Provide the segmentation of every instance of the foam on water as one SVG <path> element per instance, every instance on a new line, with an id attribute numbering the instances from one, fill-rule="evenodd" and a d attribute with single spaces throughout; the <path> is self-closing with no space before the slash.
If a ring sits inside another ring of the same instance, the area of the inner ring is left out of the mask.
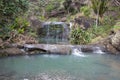
<path id="1" fill-rule="evenodd" d="M 93 53 L 102 54 L 106 54 L 99 48 L 101 47 L 95 47 Z"/>
<path id="2" fill-rule="evenodd" d="M 82 52 L 82 51 L 76 48 L 72 50 L 72 55 L 78 56 L 81 57 L 86 57 Z"/>

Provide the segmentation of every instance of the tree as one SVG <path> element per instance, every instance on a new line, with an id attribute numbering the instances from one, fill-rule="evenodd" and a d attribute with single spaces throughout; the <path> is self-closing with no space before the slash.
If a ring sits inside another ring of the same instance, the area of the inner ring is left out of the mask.
<path id="1" fill-rule="evenodd" d="M 103 15 L 107 9 L 107 6 L 108 0 L 91 0 L 92 6 L 92 8 L 95 14 L 97 15 L 96 20 L 96 26 L 98 26 L 99 20 L 99 16 L 102 20 Z"/>

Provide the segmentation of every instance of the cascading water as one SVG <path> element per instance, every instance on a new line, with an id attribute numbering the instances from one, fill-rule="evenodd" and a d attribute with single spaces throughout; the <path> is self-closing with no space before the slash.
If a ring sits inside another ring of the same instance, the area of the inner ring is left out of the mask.
<path id="1" fill-rule="evenodd" d="M 49 37 L 50 34 L 48 33 L 50 32 L 49 29 L 49 25 L 46 25 L 47 31 L 45 39 L 47 44 L 49 43 L 49 40 L 46 39 L 49 39 L 50 35 Z"/>
<path id="2" fill-rule="evenodd" d="M 80 50 L 76 48 L 77 49 L 73 49 L 72 54 L 76 56 L 82 57 L 86 57 L 85 56 L 81 51 L 82 50 Z"/>
<path id="3" fill-rule="evenodd" d="M 106 54 L 99 48 L 101 47 L 93 47 L 93 53 L 102 54 Z"/>
<path id="4" fill-rule="evenodd" d="M 65 43 L 63 44 L 68 43 L 68 39 L 69 29 L 67 25 L 68 24 L 66 24 L 62 22 L 45 22 L 44 24 L 43 22 L 42 29 L 41 27 L 39 32 L 41 33 L 39 33 L 40 39 L 41 40 L 40 43 L 52 44 L 56 44 Z"/>
<path id="5" fill-rule="evenodd" d="M 81 57 L 85 57 L 84 53 L 82 52 L 81 48 L 77 48 L 73 46 L 72 47 L 72 55 L 78 56 Z"/>

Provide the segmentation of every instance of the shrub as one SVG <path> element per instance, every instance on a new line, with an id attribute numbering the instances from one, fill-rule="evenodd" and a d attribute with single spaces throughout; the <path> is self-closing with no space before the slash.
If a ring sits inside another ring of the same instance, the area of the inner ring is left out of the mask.
<path id="1" fill-rule="evenodd" d="M 83 6 L 85 7 L 81 7 L 80 11 L 81 9 L 81 12 L 83 12 L 85 16 L 89 16 L 90 14 L 90 8 L 87 6 Z"/>
<path id="2" fill-rule="evenodd" d="M 25 29 L 26 30 L 30 23 L 24 18 L 20 17 L 19 17 L 17 18 L 16 18 L 14 22 L 10 27 L 11 32 L 13 30 L 19 31 L 17 32 L 19 33 L 24 33 Z"/>
<path id="3" fill-rule="evenodd" d="M 92 6 L 92 8 L 97 17 L 96 18 L 96 26 L 98 26 L 99 18 L 99 16 L 102 20 L 103 15 L 107 10 L 108 9 L 107 4 L 108 4 L 108 0 L 91 0 Z"/>
<path id="4" fill-rule="evenodd" d="M 79 27 L 72 29 L 70 36 L 70 42 L 73 44 L 87 44 L 87 43 L 91 42 L 91 34 L 87 31 L 85 31 L 83 30 Z"/>
<path id="5" fill-rule="evenodd" d="M 11 26 L 11 25 L 14 21 L 16 18 L 17 17 L 21 15 L 26 11 L 27 11 L 28 7 L 28 0 L 0 0 L 0 37 L 4 39 L 5 39 L 5 38 L 10 36 Z"/>

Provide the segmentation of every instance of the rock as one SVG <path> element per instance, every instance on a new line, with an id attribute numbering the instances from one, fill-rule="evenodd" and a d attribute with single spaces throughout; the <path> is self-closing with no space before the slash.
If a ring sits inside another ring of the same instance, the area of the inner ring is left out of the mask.
<path id="1" fill-rule="evenodd" d="M 3 45 L 3 41 L 0 37 L 0 47 L 1 49 Z"/>
<path id="2" fill-rule="evenodd" d="M 119 53 L 111 44 L 107 44 L 106 47 L 109 52 L 113 54 L 118 54 Z"/>
<path id="3" fill-rule="evenodd" d="M 24 52 L 18 48 L 5 48 L 7 49 L 0 50 L 0 55 L 1 53 L 4 57 L 5 55 L 8 56 L 16 55 L 20 55 L 24 54 Z"/>
<path id="4" fill-rule="evenodd" d="M 103 39 L 96 44 L 99 44 L 105 46 L 105 47 L 107 50 L 109 52 L 113 54 L 120 54 L 120 31 L 118 31 L 113 34 L 104 39 Z"/>
<path id="5" fill-rule="evenodd" d="M 13 46 L 7 41 L 0 41 L 0 49 L 7 48 L 9 48 Z"/>
<path id="6" fill-rule="evenodd" d="M 65 18 L 64 16 L 63 19 L 62 17 L 60 21 L 62 22 L 66 22 L 67 20 L 66 16 Z"/>
<path id="7" fill-rule="evenodd" d="M 4 42 L 3 41 L 0 37 L 0 44 Z"/>
<path id="8" fill-rule="evenodd" d="M 87 29 L 91 27 L 94 23 L 95 20 L 92 18 L 87 18 L 82 16 L 74 19 L 74 24 L 77 24 L 80 25 L 81 28 L 86 30 Z M 75 26 L 76 26 L 77 25 L 75 25 Z"/>
<path id="9" fill-rule="evenodd" d="M 65 14 L 65 10 L 60 10 L 58 11 L 53 11 L 48 14 L 49 19 L 51 17 L 63 16 Z"/>
<path id="10" fill-rule="evenodd" d="M 120 51 L 120 31 L 118 31 L 113 37 L 111 40 L 112 45 L 118 50 Z"/>
<path id="11" fill-rule="evenodd" d="M 27 52 L 36 51 L 36 50 L 40 52 L 40 51 L 43 52 L 48 52 L 48 54 L 58 54 L 63 55 L 70 54 L 71 49 L 70 45 L 62 45 L 52 44 L 54 45 L 48 44 L 25 44 L 24 47 L 25 47 Z"/>
<path id="12" fill-rule="evenodd" d="M 85 0 L 78 0 L 80 1 L 72 0 L 66 0 L 63 4 L 64 7 L 67 12 L 72 13 L 76 13 L 80 11 L 80 7 L 84 6 L 85 4 Z"/>
<path id="13" fill-rule="evenodd" d="M 3 44 L 4 48 L 11 48 L 12 46 L 13 45 L 9 43 L 11 42 L 5 41 Z"/>
<path id="14" fill-rule="evenodd" d="M 35 16 L 30 16 L 29 19 L 31 28 L 35 29 L 36 28 L 40 27 L 42 24 L 42 22 Z"/>
<path id="15" fill-rule="evenodd" d="M 26 44 L 37 44 L 38 43 L 37 39 L 34 39 L 36 38 L 31 36 L 27 34 L 22 35 L 24 34 L 19 34 L 14 40 L 13 38 L 14 43 L 21 45 Z"/>

